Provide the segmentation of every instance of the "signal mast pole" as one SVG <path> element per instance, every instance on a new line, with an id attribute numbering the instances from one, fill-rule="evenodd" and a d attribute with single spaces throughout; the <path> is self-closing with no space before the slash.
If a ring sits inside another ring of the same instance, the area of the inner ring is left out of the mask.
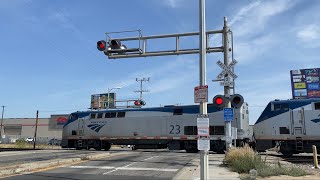
<path id="1" fill-rule="evenodd" d="M 224 53 L 224 62 L 225 66 L 229 67 L 229 42 L 228 38 L 229 28 L 227 24 L 227 17 L 224 17 L 223 37 L 224 43 L 223 41 Z M 226 148 L 227 152 L 232 146 L 232 142 L 231 131 L 232 130 L 231 125 L 231 121 L 227 121 L 225 122 L 226 136 L 226 141 L 225 139 L 226 144 Z M 231 108 L 230 95 L 230 86 L 224 86 L 224 95 L 226 100 L 225 107 L 227 108 Z M 228 78 L 229 74 L 226 74 L 225 77 Z"/>

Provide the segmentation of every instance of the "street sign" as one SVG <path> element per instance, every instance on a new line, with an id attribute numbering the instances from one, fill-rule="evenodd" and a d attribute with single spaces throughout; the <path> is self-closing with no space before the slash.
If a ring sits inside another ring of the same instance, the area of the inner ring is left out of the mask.
<path id="1" fill-rule="evenodd" d="M 205 136 L 206 137 L 210 136 L 209 132 L 209 128 L 198 128 L 198 136 L 200 137 L 201 136 Z"/>
<path id="2" fill-rule="evenodd" d="M 198 117 L 197 120 L 197 127 L 200 128 L 209 128 L 209 118 L 205 117 Z"/>
<path id="3" fill-rule="evenodd" d="M 198 139 L 197 142 L 197 146 L 198 150 L 210 150 L 210 139 Z"/>
<path id="4" fill-rule="evenodd" d="M 234 112 L 233 108 L 224 108 L 224 121 L 233 121 L 234 117 Z"/>
<path id="5" fill-rule="evenodd" d="M 225 82 L 220 82 L 221 87 L 222 86 L 226 86 L 233 87 L 234 86 L 234 82 L 232 81 L 223 81 Z"/>
<path id="6" fill-rule="evenodd" d="M 208 102 L 208 86 L 206 85 L 204 86 L 198 86 L 194 88 L 194 99 L 195 103 L 206 102 Z"/>
<path id="7" fill-rule="evenodd" d="M 197 120 L 197 131 L 198 137 L 203 136 L 208 137 L 210 136 L 209 131 L 209 118 L 207 117 L 198 117 Z"/>

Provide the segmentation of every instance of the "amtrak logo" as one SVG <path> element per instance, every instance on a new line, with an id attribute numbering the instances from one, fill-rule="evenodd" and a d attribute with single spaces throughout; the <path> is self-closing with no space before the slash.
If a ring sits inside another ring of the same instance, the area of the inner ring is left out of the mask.
<path id="1" fill-rule="evenodd" d="M 311 120 L 312 122 L 316 123 L 320 122 L 320 118 Z M 320 117 L 320 114 L 317 116 Z"/>
<path id="2" fill-rule="evenodd" d="M 91 124 L 87 126 L 89 127 L 89 128 L 97 132 L 97 134 L 100 130 L 105 124 Z"/>

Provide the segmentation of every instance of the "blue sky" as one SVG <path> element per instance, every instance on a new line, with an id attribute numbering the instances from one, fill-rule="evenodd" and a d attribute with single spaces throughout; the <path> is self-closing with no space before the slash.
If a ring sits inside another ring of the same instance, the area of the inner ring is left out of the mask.
<path id="1" fill-rule="evenodd" d="M 188 55 L 110 60 L 102 53 L 96 49 L 96 42 L 101 39 L 105 39 L 105 32 L 141 29 L 144 36 L 159 34 L 194 32 L 199 30 L 198 17 L 198 0 L 120 0 L 116 1 L 106 0 L 81 1 L 71 0 L 67 1 L 1 0 L 0 5 L 1 36 L 0 47 L 0 105 L 6 105 L 5 117 L 35 117 L 36 110 L 40 110 L 40 117 L 48 117 L 52 114 L 67 113 L 79 110 L 84 110 L 90 106 L 90 94 L 105 93 L 108 88 L 122 86 L 121 90 L 116 90 L 118 99 L 134 98 L 139 94 L 132 92 L 140 87 L 135 78 L 150 77 L 150 82 L 145 83 L 145 88 L 151 91 L 144 95 L 148 107 L 172 104 L 193 104 L 193 88 L 199 84 L 198 55 Z M 320 1 L 312 0 L 275 0 L 261 1 L 255 0 L 231 1 L 206 0 L 206 30 L 218 30 L 223 28 L 223 17 L 227 16 L 231 29 L 234 34 L 234 48 L 235 58 L 238 62 L 235 71 L 238 76 L 236 80 L 236 92 L 243 95 L 250 108 L 250 124 L 254 123 L 267 103 L 273 99 L 291 99 L 290 70 L 308 68 L 319 67 L 320 27 Z M 209 87 L 209 100 L 217 94 L 223 94 L 223 87 L 211 81 L 222 71 L 215 63 L 219 60 L 223 60 L 223 53 L 207 54 L 207 83 Z M 192 47 L 198 47 L 197 38 L 185 40 L 185 46 Z M 150 45 L 150 49 L 166 49 L 166 42 Z M 210 43 L 214 45 L 221 45 L 221 38 L 217 36 L 211 39 Z"/>

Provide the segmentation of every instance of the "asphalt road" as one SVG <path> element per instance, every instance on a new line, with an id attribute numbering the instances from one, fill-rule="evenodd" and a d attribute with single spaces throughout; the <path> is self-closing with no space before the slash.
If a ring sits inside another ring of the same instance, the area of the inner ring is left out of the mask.
<path id="1" fill-rule="evenodd" d="M 199 154 L 193 154 L 185 153 L 185 151 L 152 150 L 145 150 L 129 151 L 129 149 L 127 154 L 118 154 L 104 159 L 88 161 L 83 163 L 54 169 L 46 171 L 20 175 L 4 178 L 4 180 L 67 180 L 108 179 L 149 179 L 172 179 L 178 172 L 180 170 L 187 165 L 189 161 L 199 156 Z"/>

